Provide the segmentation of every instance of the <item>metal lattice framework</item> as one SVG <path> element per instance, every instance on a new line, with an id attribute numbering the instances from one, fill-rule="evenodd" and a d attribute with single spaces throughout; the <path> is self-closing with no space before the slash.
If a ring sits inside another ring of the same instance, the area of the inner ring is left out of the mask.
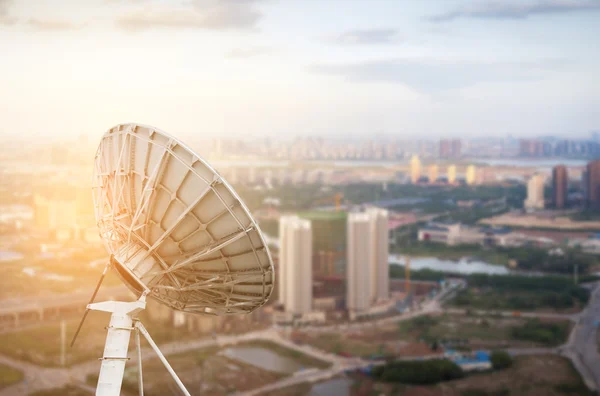
<path id="1" fill-rule="evenodd" d="M 118 273 L 131 290 L 139 293 L 149 289 L 149 296 L 175 309 L 186 312 L 213 314 L 249 313 L 265 303 L 272 292 L 274 277 L 272 259 L 259 228 L 246 207 L 232 188 L 209 164 L 178 140 L 155 128 L 136 124 L 120 124 L 107 131 L 101 141 L 95 159 L 93 194 L 98 227 Z"/>

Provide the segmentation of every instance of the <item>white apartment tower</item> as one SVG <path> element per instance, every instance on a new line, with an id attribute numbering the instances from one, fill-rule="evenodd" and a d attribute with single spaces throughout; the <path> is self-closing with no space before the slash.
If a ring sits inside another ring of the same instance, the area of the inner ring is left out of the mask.
<path id="1" fill-rule="evenodd" d="M 477 168 L 473 165 L 468 165 L 466 169 L 465 179 L 467 184 L 469 185 L 473 185 L 477 183 Z"/>
<path id="2" fill-rule="evenodd" d="M 449 165 L 447 169 L 447 182 L 450 184 L 454 184 L 456 181 L 456 165 Z"/>
<path id="3" fill-rule="evenodd" d="M 369 237 L 370 241 L 370 262 L 369 260 L 371 284 L 370 290 L 372 302 L 389 299 L 389 248 L 388 225 L 388 211 L 383 209 L 375 208 L 370 208 L 365 212 L 368 214 L 370 223 Z"/>
<path id="4" fill-rule="evenodd" d="M 371 226 L 370 216 L 366 213 L 349 213 L 347 223 L 347 262 L 346 277 L 347 297 L 346 301 L 347 309 L 351 312 L 359 312 L 367 310 L 370 306 L 372 293 L 370 288 L 372 287 L 370 266 L 371 254 L 371 241 L 369 237 Z"/>
<path id="5" fill-rule="evenodd" d="M 279 301 L 284 305 L 285 311 L 295 314 L 304 314 L 312 311 L 312 234 L 311 221 L 294 216 L 281 216 L 279 224 L 279 241 L 280 245 L 279 258 Z"/>
<path id="6" fill-rule="evenodd" d="M 389 299 L 389 268 L 388 257 L 389 253 L 388 236 L 388 211 L 376 208 L 371 208 L 363 213 L 350 213 L 348 217 L 347 230 L 347 307 L 351 314 L 368 310 L 375 302 Z"/>
<path id="7" fill-rule="evenodd" d="M 534 174 L 529 180 L 527 184 L 527 197 L 524 203 L 524 207 L 528 210 L 544 209 L 544 187 L 545 179 L 543 175 L 539 174 Z"/>
<path id="8" fill-rule="evenodd" d="M 418 182 L 421 176 L 421 162 L 418 155 L 413 155 L 410 162 L 410 168 L 411 182 L 414 184 Z"/>

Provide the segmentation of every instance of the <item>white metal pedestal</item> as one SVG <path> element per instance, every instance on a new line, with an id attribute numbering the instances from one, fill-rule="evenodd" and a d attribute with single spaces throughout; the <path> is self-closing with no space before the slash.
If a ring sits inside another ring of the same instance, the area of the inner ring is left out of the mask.
<path id="1" fill-rule="evenodd" d="M 140 321 L 137 318 L 137 314 L 146 307 L 145 294 L 136 302 L 124 302 L 110 301 L 90 304 L 86 307 L 91 310 L 110 312 L 111 316 L 104 351 L 96 392 L 96 396 L 119 396 L 124 374 L 125 366 L 128 359 L 127 355 L 131 332 L 136 329 L 136 340 L 139 375 L 138 381 L 140 395 L 143 396 L 142 360 L 139 333 L 142 333 L 167 369 L 179 387 L 186 396 L 191 396 L 185 387 Z"/>

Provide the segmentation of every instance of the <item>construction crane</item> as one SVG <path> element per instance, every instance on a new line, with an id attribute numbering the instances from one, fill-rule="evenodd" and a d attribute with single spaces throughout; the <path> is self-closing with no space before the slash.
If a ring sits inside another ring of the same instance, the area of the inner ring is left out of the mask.
<path id="1" fill-rule="evenodd" d="M 344 198 L 344 194 L 341 192 L 337 192 L 337 193 L 331 196 L 325 197 L 317 200 L 316 203 L 320 204 L 321 203 L 325 203 L 334 202 L 335 204 L 335 209 L 338 213 L 341 209 L 341 205 Z"/>

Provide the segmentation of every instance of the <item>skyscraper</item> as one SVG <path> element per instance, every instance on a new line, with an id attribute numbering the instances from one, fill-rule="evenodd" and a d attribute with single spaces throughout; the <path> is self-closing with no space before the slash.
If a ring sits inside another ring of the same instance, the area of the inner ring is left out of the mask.
<path id="1" fill-rule="evenodd" d="M 466 182 L 468 185 L 472 185 L 476 184 L 477 180 L 477 168 L 473 165 L 469 165 L 466 170 L 465 178 Z"/>
<path id="2" fill-rule="evenodd" d="M 567 199 L 568 175 L 566 166 L 560 165 L 553 168 L 553 184 L 552 188 L 553 204 L 555 208 L 560 209 L 565 208 Z"/>
<path id="3" fill-rule="evenodd" d="M 457 139 L 453 139 L 451 144 L 452 148 L 452 157 L 455 158 L 459 158 L 461 157 L 461 153 L 462 147 L 461 140 Z"/>
<path id="4" fill-rule="evenodd" d="M 429 181 L 430 183 L 434 183 L 437 181 L 438 175 L 438 165 L 436 164 L 431 164 L 428 169 L 428 175 Z"/>
<path id="5" fill-rule="evenodd" d="M 456 158 L 460 157 L 461 153 L 461 141 L 458 139 L 454 139 L 450 140 L 446 139 L 442 139 L 439 143 L 439 158 Z"/>
<path id="6" fill-rule="evenodd" d="M 452 184 L 456 182 L 456 165 L 449 165 L 447 169 L 447 180 L 449 184 Z"/>
<path id="7" fill-rule="evenodd" d="M 439 143 L 439 157 L 442 158 L 449 158 L 451 155 L 452 146 L 451 145 L 451 141 L 446 139 L 442 139 Z"/>
<path id="8" fill-rule="evenodd" d="M 312 229 L 310 221 L 294 216 L 281 216 L 279 226 L 279 241 L 280 245 L 279 258 L 279 299 L 286 311 L 295 314 L 302 314 L 311 312 L 312 308 Z"/>
<path id="9" fill-rule="evenodd" d="M 371 270 L 370 266 L 372 243 L 369 236 L 371 227 L 370 216 L 366 213 L 351 213 L 348 215 L 347 234 L 347 255 L 346 282 L 347 293 L 346 304 L 350 314 L 367 310 L 370 306 L 372 293 Z"/>
<path id="10" fill-rule="evenodd" d="M 369 260 L 371 283 L 371 301 L 385 300 L 389 300 L 389 247 L 388 224 L 388 211 L 383 209 L 375 208 L 370 208 L 365 212 L 369 215 L 370 225 L 369 235 L 370 243 L 370 260 Z"/>
<path id="11" fill-rule="evenodd" d="M 529 210 L 544 209 L 544 184 L 545 180 L 543 175 L 539 174 L 534 174 L 529 180 L 527 184 L 527 197 L 524 203 L 524 207 Z"/>
<path id="12" fill-rule="evenodd" d="M 586 174 L 585 178 L 586 186 L 586 206 L 591 209 L 600 209 L 600 160 L 595 160 L 588 163 L 586 169 Z"/>
<path id="13" fill-rule="evenodd" d="M 421 176 L 421 162 L 418 155 L 414 154 L 416 155 L 413 155 L 410 162 L 410 166 L 411 182 L 414 184 L 418 182 Z"/>

